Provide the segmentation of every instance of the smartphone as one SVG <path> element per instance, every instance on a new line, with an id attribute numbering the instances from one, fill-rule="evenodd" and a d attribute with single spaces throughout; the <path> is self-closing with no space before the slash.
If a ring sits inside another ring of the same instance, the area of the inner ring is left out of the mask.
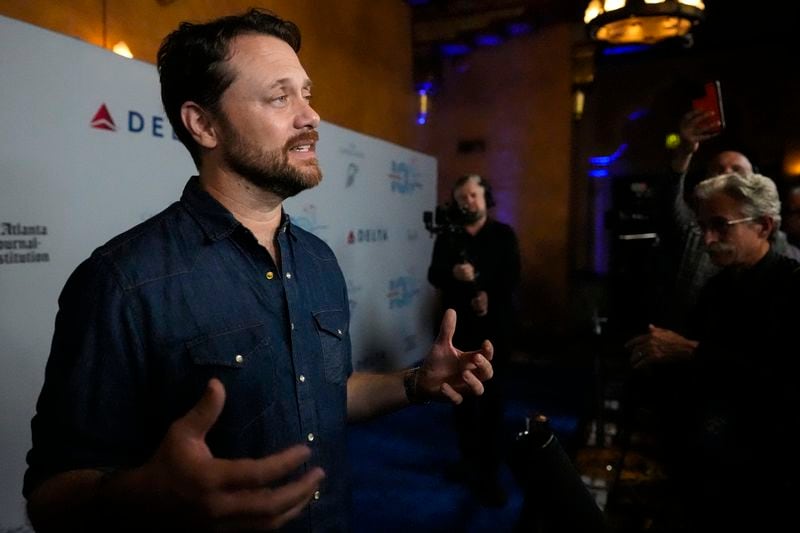
<path id="1" fill-rule="evenodd" d="M 715 80 L 704 83 L 704 95 L 691 101 L 693 109 L 698 110 L 707 111 L 712 113 L 711 120 L 718 120 L 719 124 L 709 131 L 709 133 L 721 133 L 725 126 L 725 120 L 719 81 Z"/>

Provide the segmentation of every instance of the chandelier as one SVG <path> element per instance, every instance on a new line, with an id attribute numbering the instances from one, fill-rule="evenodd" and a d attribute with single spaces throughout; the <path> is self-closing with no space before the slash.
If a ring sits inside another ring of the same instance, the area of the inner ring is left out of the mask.
<path id="1" fill-rule="evenodd" d="M 694 25 L 703 20 L 705 7 L 703 0 L 591 0 L 586 8 L 584 19 L 591 39 L 617 44 L 652 44 L 668 38 L 687 36 Z"/>

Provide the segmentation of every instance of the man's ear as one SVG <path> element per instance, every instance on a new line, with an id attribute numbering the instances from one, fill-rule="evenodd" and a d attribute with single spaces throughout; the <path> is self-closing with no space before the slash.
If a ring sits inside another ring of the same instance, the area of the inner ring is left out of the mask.
<path id="1" fill-rule="evenodd" d="M 762 230 L 764 238 L 768 238 L 776 231 L 776 227 L 775 220 L 770 216 L 763 216 L 758 219 L 764 229 Z"/>
<path id="2" fill-rule="evenodd" d="M 216 147 L 218 143 L 216 128 L 207 111 L 193 101 L 186 101 L 181 107 L 181 119 L 184 126 L 195 141 L 200 146 L 208 149 L 212 149 Z"/>

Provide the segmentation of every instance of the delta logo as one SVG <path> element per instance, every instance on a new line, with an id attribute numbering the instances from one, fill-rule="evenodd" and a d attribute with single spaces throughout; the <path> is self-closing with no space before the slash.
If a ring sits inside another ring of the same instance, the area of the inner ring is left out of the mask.
<path id="1" fill-rule="evenodd" d="M 148 134 L 155 138 L 171 138 L 177 140 L 178 138 L 169 126 L 168 120 L 164 116 L 158 115 L 150 115 L 134 110 L 128 110 L 126 117 L 127 119 L 124 130 L 130 133 L 143 134 Z M 118 126 L 106 104 L 102 103 L 95 113 L 90 122 L 90 127 L 94 129 L 117 132 Z"/>
<path id="2" fill-rule="evenodd" d="M 391 160 L 391 168 L 388 176 L 390 183 L 390 191 L 405 195 L 411 195 L 418 189 L 422 189 L 422 184 L 420 180 L 421 173 L 413 162 L 397 161 Z"/>
<path id="3" fill-rule="evenodd" d="M 387 293 L 387 298 L 389 305 L 389 309 L 395 309 L 404 308 L 410 306 L 420 291 L 419 284 L 416 278 L 411 276 L 401 276 L 389 280 L 389 289 Z"/>
<path id="4" fill-rule="evenodd" d="M 90 124 L 92 128 L 112 131 L 116 131 L 117 127 L 105 103 L 103 103 L 98 110 L 92 119 Z"/>
<path id="5" fill-rule="evenodd" d="M 382 228 L 376 228 L 374 229 L 360 229 L 350 230 L 347 234 L 346 240 L 347 244 L 383 242 L 389 240 L 388 229 Z"/>

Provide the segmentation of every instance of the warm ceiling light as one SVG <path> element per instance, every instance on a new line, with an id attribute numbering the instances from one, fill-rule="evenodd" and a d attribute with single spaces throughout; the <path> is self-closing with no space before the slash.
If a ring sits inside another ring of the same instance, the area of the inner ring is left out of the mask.
<path id="1" fill-rule="evenodd" d="M 133 58 L 133 55 L 127 44 L 123 41 L 120 41 L 113 46 L 112 51 L 117 54 L 127 58 Z"/>
<path id="2" fill-rule="evenodd" d="M 585 11 L 584 20 L 592 39 L 609 42 L 613 44 L 653 43 L 672 37 L 681 37 L 687 35 L 695 24 L 703 20 L 705 7 L 702 0 L 591 0 Z"/>

